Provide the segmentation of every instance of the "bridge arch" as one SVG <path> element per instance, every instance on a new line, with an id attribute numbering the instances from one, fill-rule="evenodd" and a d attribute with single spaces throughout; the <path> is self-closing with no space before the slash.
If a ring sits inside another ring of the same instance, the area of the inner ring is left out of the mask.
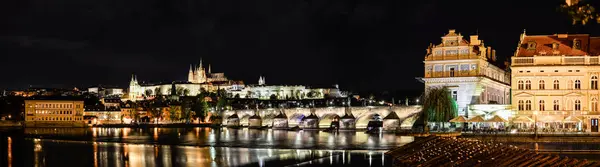
<path id="1" fill-rule="evenodd" d="M 332 121 L 337 118 L 339 121 L 340 116 L 338 114 L 334 113 L 327 113 L 329 114 L 324 114 L 324 115 L 320 117 L 319 122 L 319 128 L 328 128 L 331 124 Z"/>
<path id="2" fill-rule="evenodd" d="M 366 128 L 369 122 L 370 121 L 374 120 L 373 117 L 377 115 L 382 116 L 378 113 L 373 111 L 369 112 L 367 112 L 357 117 L 356 118 L 356 123 L 355 125 L 357 129 L 361 129 Z"/>
<path id="3" fill-rule="evenodd" d="M 300 126 L 300 124 L 302 120 L 305 116 L 304 114 L 300 113 L 294 113 L 293 115 L 289 116 L 288 117 L 288 125 L 289 127 Z"/>

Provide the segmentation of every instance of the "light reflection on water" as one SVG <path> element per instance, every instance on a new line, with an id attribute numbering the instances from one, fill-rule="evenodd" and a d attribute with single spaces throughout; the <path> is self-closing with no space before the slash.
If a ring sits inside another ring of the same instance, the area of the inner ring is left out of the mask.
<path id="1" fill-rule="evenodd" d="M 18 163 L 11 166 L 87 166 L 102 167 L 107 166 L 124 167 L 147 166 L 238 166 L 242 165 L 257 166 L 273 166 L 292 165 L 297 166 L 321 164 L 328 165 L 361 164 L 367 166 L 384 166 L 383 152 L 387 149 L 412 142 L 415 138 L 393 135 L 395 134 L 370 135 L 363 132 L 348 132 L 330 133 L 314 131 L 291 131 L 269 130 L 240 129 L 182 128 L 155 128 L 143 129 L 121 128 L 46 128 L 24 129 L 25 136 L 21 136 L 18 143 L 12 142 L 11 148 L 22 148 L 16 157 L 12 152 L 10 160 L 18 159 Z M 370 151 L 343 151 L 345 150 L 372 150 Z M 352 159 L 360 159 L 352 162 Z"/>
<path id="2" fill-rule="evenodd" d="M 221 129 L 203 128 L 151 128 L 147 129 L 117 128 L 78 128 L 74 129 L 62 128 L 38 128 L 34 129 L 25 129 L 25 134 L 34 137 L 40 136 L 45 138 L 56 139 L 63 139 L 87 141 L 112 142 L 146 144 L 160 144 L 179 145 L 202 146 L 235 147 L 266 148 L 283 148 L 306 149 L 354 149 L 385 150 L 414 141 L 414 137 L 400 136 L 393 134 L 381 134 L 377 135 L 367 134 L 363 132 L 345 131 L 341 131 L 337 133 L 331 133 L 316 131 L 297 131 L 242 129 L 229 129 L 225 128 Z"/>
<path id="3" fill-rule="evenodd" d="M 282 149 L 252 148 L 212 147 L 178 146 L 166 145 L 132 144 L 102 142 L 70 141 L 43 139 L 28 139 L 31 144 L 35 145 L 36 150 L 33 158 L 31 164 L 27 163 L 24 166 L 86 166 L 103 167 L 107 166 L 124 167 L 165 166 L 209 166 L 213 167 L 228 166 L 241 166 L 245 165 L 254 166 L 272 166 L 284 164 L 288 165 L 292 165 L 296 164 L 300 166 L 315 164 L 350 164 L 350 152 L 338 150 Z M 93 161 L 89 161 L 85 158 L 73 158 L 76 157 L 87 157 L 86 153 L 91 153 Z M 368 153 L 369 164 L 372 164 L 373 152 L 361 152 Z M 381 160 L 383 155 L 383 151 L 374 151 Z M 64 146 L 69 146 L 69 150 L 63 150 Z M 377 163 L 383 165 L 383 161 Z"/>

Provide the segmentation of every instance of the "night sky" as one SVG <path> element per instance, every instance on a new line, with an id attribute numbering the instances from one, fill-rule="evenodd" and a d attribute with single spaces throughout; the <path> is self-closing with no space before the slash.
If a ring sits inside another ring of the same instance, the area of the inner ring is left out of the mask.
<path id="1" fill-rule="evenodd" d="M 440 43 L 440 37 L 453 28 L 466 36 L 479 32 L 486 45 L 494 47 L 501 62 L 513 54 L 521 33 L 526 29 L 528 34 L 587 33 L 598 35 L 597 25 L 573 26 L 567 16 L 557 11 L 558 6 L 565 0 L 481 1 L 420 0 L 416 1 L 388 0 L 256 0 L 252 1 L 210 0 L 10 0 L 0 2 L 0 75 L 0 88 L 53 87 L 85 87 L 96 84 L 116 85 L 126 87 L 132 74 L 137 74 L 139 80 L 149 82 L 186 80 L 190 62 L 197 64 L 202 57 L 206 65 L 211 62 L 213 72 L 223 72 L 231 79 L 244 81 L 248 84 L 256 83 L 260 74 L 264 75 L 268 84 L 340 85 L 342 89 L 357 91 L 393 91 L 422 90 L 424 85 L 413 78 L 423 75 L 423 60 L 428 43 Z"/>

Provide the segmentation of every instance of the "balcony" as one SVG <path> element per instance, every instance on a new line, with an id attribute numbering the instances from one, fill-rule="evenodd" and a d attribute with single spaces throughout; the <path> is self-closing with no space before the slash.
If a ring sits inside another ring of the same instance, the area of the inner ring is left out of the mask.
<path id="1" fill-rule="evenodd" d="M 451 77 L 471 77 L 478 76 L 477 71 L 475 70 L 469 70 L 465 71 L 456 71 L 452 72 L 448 71 L 440 72 L 430 72 L 425 74 L 425 78 L 432 78 Z"/>
<path id="2" fill-rule="evenodd" d="M 426 61 L 431 60 L 453 60 L 470 59 L 478 59 L 479 57 L 478 55 L 472 54 L 462 54 L 458 55 L 431 55 L 426 57 L 425 59 Z"/>
<path id="3" fill-rule="evenodd" d="M 596 65 L 600 64 L 600 60 L 598 56 L 536 56 L 534 57 L 513 57 L 512 60 L 512 65 L 515 66 L 519 66 L 540 65 Z"/>

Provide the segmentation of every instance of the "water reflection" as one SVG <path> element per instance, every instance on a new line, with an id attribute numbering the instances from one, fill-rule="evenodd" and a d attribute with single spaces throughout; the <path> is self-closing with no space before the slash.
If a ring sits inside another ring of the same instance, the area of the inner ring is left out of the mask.
<path id="1" fill-rule="evenodd" d="M 63 139 L 83 141 L 113 142 L 124 143 L 149 144 L 185 145 L 194 146 L 242 147 L 259 148 L 283 148 L 306 149 L 357 149 L 384 150 L 411 142 L 415 139 L 411 137 L 397 136 L 394 134 L 365 134 L 364 132 L 342 131 L 336 133 L 332 133 L 316 131 L 293 131 L 275 130 L 237 129 L 187 128 L 152 128 L 148 129 L 122 128 L 78 128 L 74 129 L 62 128 L 39 128 L 33 129 L 27 128 L 24 133 L 31 137 L 37 138 L 42 137 L 48 139 Z"/>
<path id="2" fill-rule="evenodd" d="M 107 166 L 123 167 L 164 166 L 240 166 L 244 165 L 257 166 L 269 166 L 269 164 L 282 164 L 291 165 L 295 164 L 302 165 L 304 161 L 313 164 L 349 164 L 352 153 L 344 151 L 326 150 L 280 149 L 248 148 L 212 147 L 175 146 L 165 145 L 131 144 L 112 143 L 102 142 L 89 142 L 63 141 L 44 139 L 35 139 L 28 143 L 35 145 L 33 162 L 34 166 L 98 166 L 102 167 Z M 89 149 L 93 156 L 93 161 L 88 162 L 86 158 L 72 158 L 85 156 Z M 369 153 L 369 161 L 372 160 L 371 156 L 375 156 Z M 69 150 L 62 149 L 65 146 L 69 146 Z M 45 161 L 50 158 L 53 161 Z"/>
<path id="3" fill-rule="evenodd" d="M 124 167 L 147 166 L 237 166 L 241 165 L 258 166 L 276 166 L 314 164 L 338 165 L 343 164 L 357 164 L 378 166 L 386 164 L 383 155 L 384 150 L 401 145 L 412 142 L 415 138 L 397 136 L 393 134 L 370 135 L 363 132 L 348 132 L 330 133 L 315 131 L 293 131 L 271 130 L 240 129 L 182 128 L 152 128 L 146 129 L 136 128 L 26 128 L 18 139 L 9 136 L 2 145 L 9 144 L 8 150 L 0 150 L 8 153 L 9 167 L 12 162 L 22 162 L 26 164 L 13 166 L 86 166 L 103 167 L 107 166 Z M 344 151 L 342 150 L 381 150 L 368 152 Z M 13 148 L 20 148 L 21 152 L 16 156 Z"/>

